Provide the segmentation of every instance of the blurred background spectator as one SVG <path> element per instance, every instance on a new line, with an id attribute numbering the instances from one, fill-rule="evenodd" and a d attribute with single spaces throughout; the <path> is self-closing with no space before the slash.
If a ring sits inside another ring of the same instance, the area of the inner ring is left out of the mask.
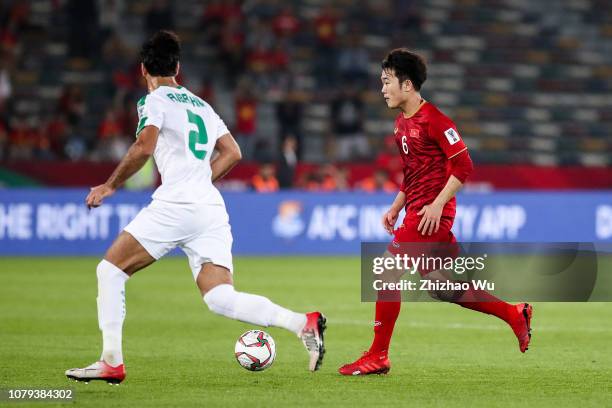
<path id="1" fill-rule="evenodd" d="M 278 125 L 278 133 L 281 144 L 289 137 L 294 137 L 295 149 L 297 157 L 301 157 L 301 146 L 303 145 L 302 136 L 303 97 L 296 91 L 290 88 L 280 99 L 276 106 L 276 117 Z"/>
<path id="2" fill-rule="evenodd" d="M 12 93 L 12 87 L 9 69 L 9 61 L 7 53 L 2 53 L 4 54 L 2 59 L 0 62 L 0 111 L 3 111 L 7 100 L 9 99 Z"/>
<path id="3" fill-rule="evenodd" d="M 0 167 L 29 173 L 37 158 L 49 162 L 77 161 L 84 166 L 98 160 L 113 166 L 130 144 L 136 124 L 136 102 L 145 92 L 139 70 L 138 49 L 147 36 L 158 29 L 175 29 L 184 42 L 179 82 L 214 105 L 240 143 L 246 161 L 230 173 L 228 181 L 247 189 L 260 164 L 276 159 L 280 186 L 322 190 L 353 188 L 388 188 L 401 182 L 401 165 L 392 135 L 395 112 L 387 109 L 380 93 L 380 61 L 390 49 L 404 45 L 422 54 L 429 62 L 429 77 L 422 94 L 455 120 L 477 166 L 473 182 L 496 188 L 512 188 L 512 184 L 538 183 L 537 173 L 553 170 L 559 186 L 579 180 L 596 186 L 612 186 L 612 45 L 612 3 L 599 0 L 568 2 L 483 1 L 458 2 L 388 0 L 356 2 L 341 0 L 332 2 L 252 0 L 199 1 L 67 0 L 34 0 L 0 2 Z M 388 180 L 376 169 L 385 169 Z"/>
<path id="4" fill-rule="evenodd" d="M 257 124 L 257 102 L 252 89 L 248 81 L 244 80 L 239 84 L 236 94 L 235 103 L 235 127 L 233 134 L 241 149 L 244 158 L 248 160 L 252 158 L 254 152 L 257 135 L 256 136 Z"/>
<path id="5" fill-rule="evenodd" d="M 336 149 L 335 155 L 340 160 L 347 160 L 367 157 L 370 152 L 367 138 L 363 132 L 363 126 L 364 114 L 363 103 L 357 90 L 353 83 L 345 83 L 343 89 L 331 103 L 331 129 L 335 137 Z"/>
<path id="6" fill-rule="evenodd" d="M 387 172 L 384 168 L 375 170 L 373 175 L 364 179 L 360 182 L 358 184 L 359 189 L 368 192 L 385 192 L 390 193 L 397 192 L 398 189 L 396 184 L 390 180 Z"/>
<path id="7" fill-rule="evenodd" d="M 86 112 L 86 105 L 82 90 L 78 85 L 71 84 L 65 87 L 59 100 L 58 109 L 62 115 L 66 117 L 70 125 L 78 125 Z"/>
<path id="8" fill-rule="evenodd" d="M 252 177 L 252 186 L 255 191 L 262 193 L 266 193 L 275 192 L 279 190 L 279 183 L 276 178 L 274 165 L 270 163 L 263 163 L 260 167 L 258 173 Z"/>
<path id="9" fill-rule="evenodd" d="M 296 169 L 298 162 L 297 139 L 291 134 L 287 134 L 284 140 L 283 139 L 279 162 L 278 181 L 281 189 L 285 189 L 292 188 L 294 184 L 294 180 Z"/>

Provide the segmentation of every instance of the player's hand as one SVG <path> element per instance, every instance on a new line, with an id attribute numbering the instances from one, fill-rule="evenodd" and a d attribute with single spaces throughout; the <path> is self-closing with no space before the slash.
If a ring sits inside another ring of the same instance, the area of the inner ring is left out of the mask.
<path id="1" fill-rule="evenodd" d="M 434 203 L 425 206 L 416 214 L 418 215 L 423 215 L 417 229 L 423 235 L 430 235 L 437 232 L 439 228 L 443 207 Z"/>
<path id="2" fill-rule="evenodd" d="M 391 235 L 393 235 L 393 230 L 399 214 L 399 211 L 396 210 L 392 208 L 383 215 L 382 220 L 382 224 L 385 230 Z"/>
<path id="3" fill-rule="evenodd" d="M 103 203 L 103 199 L 114 194 L 115 191 L 116 190 L 105 184 L 92 187 L 86 199 L 86 204 L 89 209 L 98 207 Z"/>

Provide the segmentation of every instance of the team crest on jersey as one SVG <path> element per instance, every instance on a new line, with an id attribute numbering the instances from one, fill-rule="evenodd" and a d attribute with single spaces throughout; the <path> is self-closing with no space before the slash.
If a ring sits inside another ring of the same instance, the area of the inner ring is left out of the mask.
<path id="1" fill-rule="evenodd" d="M 410 129 L 410 137 L 415 138 L 419 138 L 419 130 L 417 129 Z"/>
<path id="2" fill-rule="evenodd" d="M 454 129 L 452 128 L 448 128 L 444 133 L 448 141 L 449 141 L 450 145 L 453 145 L 459 141 L 460 139 L 458 132 Z"/>

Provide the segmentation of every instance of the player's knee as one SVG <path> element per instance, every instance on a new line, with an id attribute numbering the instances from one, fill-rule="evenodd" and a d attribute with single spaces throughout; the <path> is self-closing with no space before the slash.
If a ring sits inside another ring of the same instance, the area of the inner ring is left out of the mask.
<path id="1" fill-rule="evenodd" d="M 119 268 L 108 261 L 103 259 L 97 264 L 96 270 L 97 278 L 99 282 L 112 280 L 115 276 L 126 280 L 129 276 Z"/>
<path id="2" fill-rule="evenodd" d="M 228 284 L 223 284 L 215 286 L 211 289 L 203 296 L 203 300 L 211 311 L 217 314 L 230 317 L 233 312 L 235 300 L 237 293 L 232 285 Z"/>

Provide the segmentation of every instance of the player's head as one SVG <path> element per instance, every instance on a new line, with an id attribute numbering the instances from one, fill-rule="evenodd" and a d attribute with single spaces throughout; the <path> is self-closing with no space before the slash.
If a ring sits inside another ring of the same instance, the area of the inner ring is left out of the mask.
<path id="1" fill-rule="evenodd" d="M 427 75 L 426 65 L 423 58 L 417 54 L 412 52 L 405 48 L 398 48 L 389 52 L 382 62 L 382 69 L 381 80 L 383 84 L 382 90 L 385 100 L 390 108 L 396 108 L 402 105 L 412 93 L 419 92 L 423 83 L 425 82 Z"/>
<path id="2" fill-rule="evenodd" d="M 143 76 L 162 77 L 172 77 L 177 75 L 179 68 L 179 62 L 181 49 L 180 45 L 180 41 L 177 35 L 170 31 L 161 30 L 156 33 L 143 44 L 140 54 L 141 60 L 141 68 Z"/>

